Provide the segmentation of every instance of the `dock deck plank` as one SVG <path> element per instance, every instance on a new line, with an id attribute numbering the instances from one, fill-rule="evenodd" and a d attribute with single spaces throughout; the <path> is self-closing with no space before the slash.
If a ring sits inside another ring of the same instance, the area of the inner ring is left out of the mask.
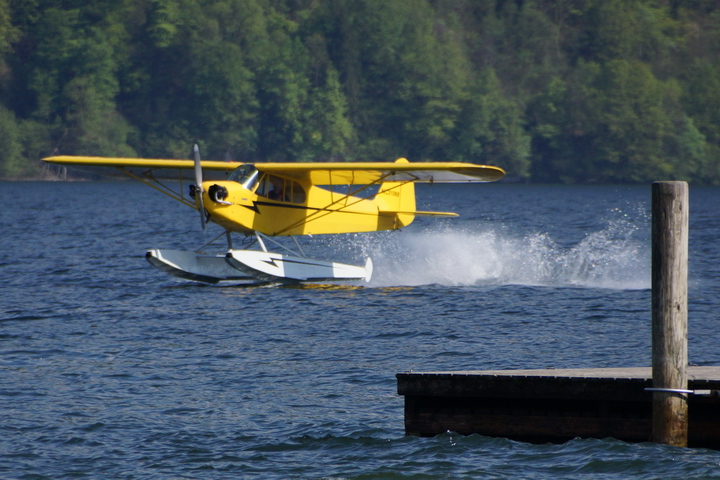
<path id="1" fill-rule="evenodd" d="M 650 367 L 620 368 L 548 369 L 408 372 L 397 374 L 399 394 L 405 396 L 405 430 L 408 435 L 432 436 L 449 431 L 465 434 L 475 433 L 533 442 L 562 442 L 576 437 L 597 438 L 611 437 L 632 442 L 647 441 L 650 437 L 653 393 L 644 389 L 652 387 L 652 372 Z M 690 445 L 720 449 L 720 366 L 693 366 L 688 368 L 688 389 L 710 391 L 712 395 L 688 395 Z"/>
<path id="2" fill-rule="evenodd" d="M 652 372 L 650 367 L 627 367 L 625 368 L 594 368 L 572 369 L 538 369 L 504 370 L 452 371 L 406 372 L 415 375 L 462 375 L 485 376 L 513 376 L 536 377 L 564 378 L 631 379 L 652 380 Z M 689 366 L 688 371 L 688 380 L 699 380 L 720 381 L 720 366 Z"/>

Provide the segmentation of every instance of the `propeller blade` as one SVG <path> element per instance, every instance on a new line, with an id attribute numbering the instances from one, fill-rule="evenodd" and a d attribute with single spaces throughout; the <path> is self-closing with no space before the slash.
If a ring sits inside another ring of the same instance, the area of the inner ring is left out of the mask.
<path id="1" fill-rule="evenodd" d="M 194 163 L 194 168 L 196 187 L 196 202 L 200 215 L 202 229 L 205 230 L 206 226 L 205 210 L 204 208 L 203 193 L 202 180 L 203 182 L 202 169 L 199 148 L 197 144 L 193 145 Z"/>

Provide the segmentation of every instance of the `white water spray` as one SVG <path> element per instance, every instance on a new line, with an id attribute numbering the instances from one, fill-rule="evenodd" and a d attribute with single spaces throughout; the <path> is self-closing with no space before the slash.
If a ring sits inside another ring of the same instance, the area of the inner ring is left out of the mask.
<path id="1" fill-rule="evenodd" d="M 628 222 L 615 222 L 600 231 L 590 233 L 575 245 L 561 246 L 543 232 L 516 236 L 491 226 L 430 228 L 424 231 L 387 232 L 376 236 L 361 245 L 365 254 L 373 258 L 375 273 L 370 286 L 408 286 L 434 284 L 453 286 L 486 285 L 523 285 L 623 289 L 647 289 L 650 284 L 650 249 L 635 237 L 636 227 Z"/>

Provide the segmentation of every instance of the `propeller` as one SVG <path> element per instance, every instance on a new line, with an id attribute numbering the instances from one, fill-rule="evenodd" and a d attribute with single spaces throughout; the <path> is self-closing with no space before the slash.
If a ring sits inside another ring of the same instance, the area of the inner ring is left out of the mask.
<path id="1" fill-rule="evenodd" d="M 195 193 L 196 204 L 200 213 L 201 225 L 204 231 L 206 227 L 206 222 L 203 195 L 203 190 L 202 183 L 203 179 L 202 174 L 202 168 L 198 144 L 194 144 L 193 148 L 194 162 L 194 169 L 196 186 Z"/>

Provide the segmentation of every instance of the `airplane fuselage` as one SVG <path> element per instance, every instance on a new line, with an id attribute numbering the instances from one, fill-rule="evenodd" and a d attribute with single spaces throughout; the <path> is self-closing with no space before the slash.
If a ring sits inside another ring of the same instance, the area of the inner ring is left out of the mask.
<path id="1" fill-rule="evenodd" d="M 345 192 L 339 192 L 296 179 L 258 172 L 252 165 L 243 165 L 230 175 L 229 180 L 203 182 L 203 195 L 204 205 L 210 220 L 228 230 L 249 234 L 255 232 L 271 235 L 287 235 L 330 234 L 392 230 L 407 226 L 413 221 L 415 206 L 414 187 L 412 183 L 390 182 L 378 184 L 374 196 L 370 189 L 363 186 L 345 186 Z"/>

